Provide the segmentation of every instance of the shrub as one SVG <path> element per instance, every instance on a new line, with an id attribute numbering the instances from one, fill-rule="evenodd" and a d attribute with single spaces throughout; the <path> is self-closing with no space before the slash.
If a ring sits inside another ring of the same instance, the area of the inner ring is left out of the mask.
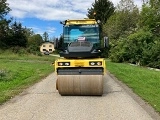
<path id="1" fill-rule="evenodd" d="M 10 79 L 11 77 L 10 72 L 8 70 L 4 69 L 0 69 L 0 81 L 8 81 L 12 79 Z"/>
<path id="2" fill-rule="evenodd" d="M 148 44 L 148 46 L 144 49 L 143 54 L 143 65 L 145 65 L 149 67 L 159 68 L 160 70 L 160 39 L 159 42 L 155 43 L 152 43 Z"/>
<path id="3" fill-rule="evenodd" d="M 130 35 L 126 38 L 122 38 L 116 41 L 113 41 L 116 43 L 113 43 L 113 44 L 110 51 L 111 55 L 110 56 L 111 60 L 115 62 L 128 62 L 140 65 L 146 65 L 145 60 L 147 59 L 143 60 L 145 58 L 147 58 L 144 55 L 145 53 L 147 57 L 148 58 L 146 51 L 150 51 L 148 49 L 149 46 L 152 47 L 150 44 L 153 43 L 153 36 L 151 32 L 150 31 L 140 30 L 135 33 Z M 150 48 L 152 49 L 154 48 Z M 151 56 L 150 57 L 151 59 Z"/>
<path id="4" fill-rule="evenodd" d="M 111 44 L 110 57 L 110 59 L 114 62 L 122 62 L 127 61 L 128 57 L 127 53 L 128 54 L 126 51 L 127 47 L 126 49 L 126 42 L 127 40 L 123 38 L 120 39 L 116 41 L 117 40 L 112 41 L 113 44 Z"/>

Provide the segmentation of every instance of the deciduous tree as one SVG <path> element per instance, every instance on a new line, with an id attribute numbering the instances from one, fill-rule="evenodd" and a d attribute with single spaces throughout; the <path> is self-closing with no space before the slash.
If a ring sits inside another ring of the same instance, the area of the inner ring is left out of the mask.
<path id="1" fill-rule="evenodd" d="M 5 17 L 8 13 L 10 10 L 9 6 L 8 8 L 8 3 L 6 3 L 6 0 L 0 0 L 0 47 L 2 48 L 7 45 L 5 45 L 5 41 L 7 38 L 7 32 L 9 29 L 9 23 L 12 21 L 10 20 L 5 19 Z"/>
<path id="2" fill-rule="evenodd" d="M 110 39 L 118 39 L 119 37 L 123 37 L 128 35 L 134 32 L 137 27 L 137 25 L 139 18 L 139 10 L 137 6 L 135 4 L 134 6 L 133 0 L 121 0 L 117 7 L 117 8 L 114 14 L 109 18 L 107 22 L 103 27 L 103 31 L 104 31 L 106 35 L 110 37 Z"/>

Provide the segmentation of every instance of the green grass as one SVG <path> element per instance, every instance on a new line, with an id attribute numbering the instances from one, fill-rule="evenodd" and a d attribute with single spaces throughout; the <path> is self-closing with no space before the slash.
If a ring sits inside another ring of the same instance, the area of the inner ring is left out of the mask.
<path id="1" fill-rule="evenodd" d="M 48 61 L 52 62 L 53 61 L 53 57 L 51 56 L 46 56 L 48 55 L 44 56 L 38 56 L 30 54 L 24 54 L 20 55 L 13 53 L 12 53 L 9 51 L 1 52 L 0 50 L 0 61 L 1 59 L 12 60 L 36 60 L 40 61 L 38 60 L 42 61 L 40 60 L 44 61 Z"/>
<path id="2" fill-rule="evenodd" d="M 20 56 L 16 54 L 11 53 L 7 54 L 5 53 L 1 53 L 0 56 L 0 104 L 2 104 L 6 101 L 23 91 L 25 89 L 39 81 L 46 76 L 54 71 L 54 69 L 52 63 L 55 59 L 55 57 L 51 56 L 42 56 L 26 55 Z"/>
<path id="3" fill-rule="evenodd" d="M 149 69 L 142 67 L 134 66 L 128 65 L 130 64 L 119 63 L 115 63 L 108 61 L 107 62 L 107 69 L 113 74 L 120 80 L 128 86 L 137 94 L 143 99 L 154 107 L 156 111 L 160 112 L 160 71 L 149 70 Z"/>
<path id="4" fill-rule="evenodd" d="M 23 91 L 25 89 L 39 81 L 44 77 L 51 73 L 54 69 L 53 70 L 52 62 L 54 62 L 55 58 L 56 57 L 50 56 L 42 56 L 26 55 L 22 55 L 20 56 L 16 54 L 8 52 L 3 53 L 2 51 L 0 54 L 0 104 L 2 104 L 6 101 Z M 152 105 L 159 113 L 160 111 L 160 72 L 155 71 L 146 69 L 146 68 L 134 66 L 128 65 L 130 64 L 115 63 L 108 61 L 107 62 L 107 69 L 113 74 L 120 80 L 122 81 L 131 88 L 134 92 L 140 96 L 146 101 Z"/>

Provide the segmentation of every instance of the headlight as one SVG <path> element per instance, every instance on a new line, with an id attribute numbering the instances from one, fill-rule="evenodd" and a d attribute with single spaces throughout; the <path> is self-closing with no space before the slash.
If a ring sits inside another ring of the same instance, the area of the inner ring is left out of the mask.
<path id="1" fill-rule="evenodd" d="M 97 65 L 100 66 L 102 65 L 102 62 L 97 62 Z"/>
<path id="2" fill-rule="evenodd" d="M 65 66 L 69 66 L 70 65 L 67 61 L 67 63 L 65 63 Z"/>
<path id="3" fill-rule="evenodd" d="M 70 66 L 70 62 L 58 62 L 58 66 Z"/>
<path id="4" fill-rule="evenodd" d="M 102 62 L 100 61 L 92 61 L 94 62 L 89 62 L 89 65 L 92 66 L 101 66 L 102 64 Z"/>
<path id="5" fill-rule="evenodd" d="M 91 62 L 90 65 L 94 66 L 95 64 L 95 62 Z"/>
<path id="6" fill-rule="evenodd" d="M 58 62 L 58 66 L 63 66 L 63 63 L 62 62 Z"/>

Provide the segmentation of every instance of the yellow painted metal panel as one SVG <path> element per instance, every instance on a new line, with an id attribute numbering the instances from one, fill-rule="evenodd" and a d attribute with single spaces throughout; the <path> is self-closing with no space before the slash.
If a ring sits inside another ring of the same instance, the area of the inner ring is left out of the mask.
<path id="1" fill-rule="evenodd" d="M 97 24 L 96 20 L 94 19 L 81 19 L 79 20 L 68 20 L 66 21 L 66 25 L 74 25 L 85 24 L 83 25 L 87 24 L 88 25 L 93 24 Z"/>
<path id="2" fill-rule="evenodd" d="M 98 67 L 103 67 L 104 68 L 104 72 L 106 72 L 105 66 L 106 67 L 104 58 L 100 58 L 86 59 L 69 59 L 61 58 L 56 60 L 54 66 L 55 64 L 55 70 L 58 68 L 62 68 L 77 67 L 93 67 L 91 68 Z M 59 67 L 58 62 L 70 62 L 70 66 L 60 66 Z M 89 62 L 102 62 L 102 65 L 98 66 L 98 65 L 93 66 L 89 65 Z"/>

